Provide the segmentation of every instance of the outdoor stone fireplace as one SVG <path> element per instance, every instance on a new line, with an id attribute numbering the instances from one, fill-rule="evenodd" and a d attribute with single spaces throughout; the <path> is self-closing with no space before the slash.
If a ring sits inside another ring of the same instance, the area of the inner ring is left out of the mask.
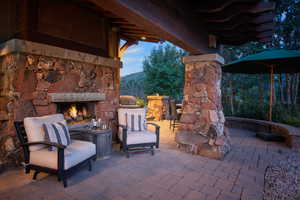
<path id="1" fill-rule="evenodd" d="M 57 113 L 62 113 L 67 121 L 67 122 L 72 124 L 77 123 L 79 123 L 89 121 L 93 118 L 98 118 L 95 112 L 95 107 L 99 101 L 101 101 L 105 100 L 105 95 L 101 93 L 49 93 L 50 99 L 51 102 L 56 103 L 57 111 Z"/>
<path id="2" fill-rule="evenodd" d="M 66 116 L 68 121 L 75 121 L 88 120 L 93 117 L 100 118 L 105 122 L 116 117 L 116 110 L 119 104 L 119 75 L 120 61 L 75 51 L 38 43 L 15 39 L 5 43 L 0 46 L 0 164 L 4 162 L 14 162 L 19 159 L 12 158 L 16 155 L 17 148 L 15 148 L 18 143 L 16 137 L 13 122 L 22 120 L 26 117 L 33 116 L 40 116 L 58 113 L 62 113 Z M 77 110 L 72 112 L 73 116 L 65 109 L 74 109 L 74 105 Z"/>

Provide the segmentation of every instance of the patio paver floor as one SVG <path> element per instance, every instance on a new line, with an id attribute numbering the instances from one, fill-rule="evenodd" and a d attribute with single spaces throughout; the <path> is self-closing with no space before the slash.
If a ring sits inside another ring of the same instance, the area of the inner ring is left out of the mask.
<path id="1" fill-rule="evenodd" d="M 13 199 L 28 199 L 32 200 L 37 199 L 98 199 L 123 200 L 127 199 L 132 200 L 178 200 L 182 199 L 193 200 L 197 200 L 216 199 L 221 200 L 226 199 L 230 200 L 239 199 L 245 200 L 252 199 L 262 199 L 264 182 L 263 177 L 264 171 L 267 165 L 279 156 L 290 152 L 290 150 L 282 144 L 265 142 L 255 138 L 254 133 L 245 130 L 237 129 L 230 129 L 232 145 L 232 151 L 227 155 L 223 161 L 215 160 L 196 155 L 188 154 L 177 149 L 174 140 L 175 134 L 168 129 L 168 121 L 157 122 L 161 125 L 161 145 L 154 157 L 149 153 L 138 153 L 134 154 L 128 159 L 120 152 L 114 152 L 112 158 L 105 160 L 97 160 L 93 165 L 93 171 L 89 172 L 86 168 L 75 174 L 68 180 L 69 188 L 63 188 L 62 184 L 58 182 L 56 177 L 45 174 L 39 174 L 38 180 L 32 181 L 32 173 L 29 175 L 24 173 L 22 169 L 15 169 L 7 171 L 0 175 L 0 199 L 6 200 Z"/>

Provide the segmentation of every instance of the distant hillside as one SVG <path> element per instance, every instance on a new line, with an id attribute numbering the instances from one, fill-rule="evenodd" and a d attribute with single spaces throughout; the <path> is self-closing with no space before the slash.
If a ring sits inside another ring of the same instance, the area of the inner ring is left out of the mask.
<path id="1" fill-rule="evenodd" d="M 120 89 L 121 95 L 127 95 L 134 96 L 138 97 L 143 98 L 145 97 L 144 90 L 144 82 L 145 76 L 144 72 L 139 72 L 131 74 L 121 77 L 121 87 Z"/>
<path id="2" fill-rule="evenodd" d="M 136 80 L 136 81 L 140 80 L 144 80 L 145 76 L 144 72 L 136 72 L 138 73 L 134 73 L 121 77 L 121 81 L 125 81 Z"/>

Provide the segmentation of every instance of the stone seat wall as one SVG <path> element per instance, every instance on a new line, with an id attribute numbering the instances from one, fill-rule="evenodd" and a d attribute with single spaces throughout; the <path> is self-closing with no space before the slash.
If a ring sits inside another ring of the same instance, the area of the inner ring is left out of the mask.
<path id="1" fill-rule="evenodd" d="M 239 128 L 249 130 L 255 132 L 269 132 L 278 134 L 285 137 L 286 138 L 285 143 L 286 145 L 294 150 L 300 151 L 300 129 L 289 125 L 273 122 L 261 120 L 251 119 L 247 118 L 231 117 L 226 117 L 226 121 L 225 125 L 230 128 Z"/>

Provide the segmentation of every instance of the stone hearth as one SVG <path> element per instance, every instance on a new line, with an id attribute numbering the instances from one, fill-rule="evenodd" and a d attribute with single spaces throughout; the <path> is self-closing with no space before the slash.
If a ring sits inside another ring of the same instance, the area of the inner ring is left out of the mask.
<path id="1" fill-rule="evenodd" d="M 61 48 L 32 42 L 14 39 L 5 43 L 0 46 L 0 145 L 0 164 L 6 162 L 11 164 L 16 162 L 14 154 L 17 150 L 18 143 L 16 137 L 13 122 L 22 120 L 26 117 L 31 116 L 39 116 L 57 113 L 57 102 L 62 101 L 66 102 L 81 101 L 93 101 L 95 105 L 94 110 L 96 117 L 105 120 L 109 120 L 115 118 L 117 108 L 119 104 L 119 75 L 120 61 Z"/>
<path id="2" fill-rule="evenodd" d="M 180 122 L 180 126 L 176 134 L 176 141 L 179 147 L 189 152 L 213 158 L 219 159 L 223 158 L 230 149 L 229 137 L 228 132 L 224 127 L 225 118 L 222 110 L 221 99 L 221 91 L 220 87 L 221 81 L 221 66 L 224 62 L 223 58 L 217 54 L 207 54 L 209 55 L 191 56 L 187 56 L 182 59 L 185 65 L 185 85 L 184 90 L 183 113 Z"/>

